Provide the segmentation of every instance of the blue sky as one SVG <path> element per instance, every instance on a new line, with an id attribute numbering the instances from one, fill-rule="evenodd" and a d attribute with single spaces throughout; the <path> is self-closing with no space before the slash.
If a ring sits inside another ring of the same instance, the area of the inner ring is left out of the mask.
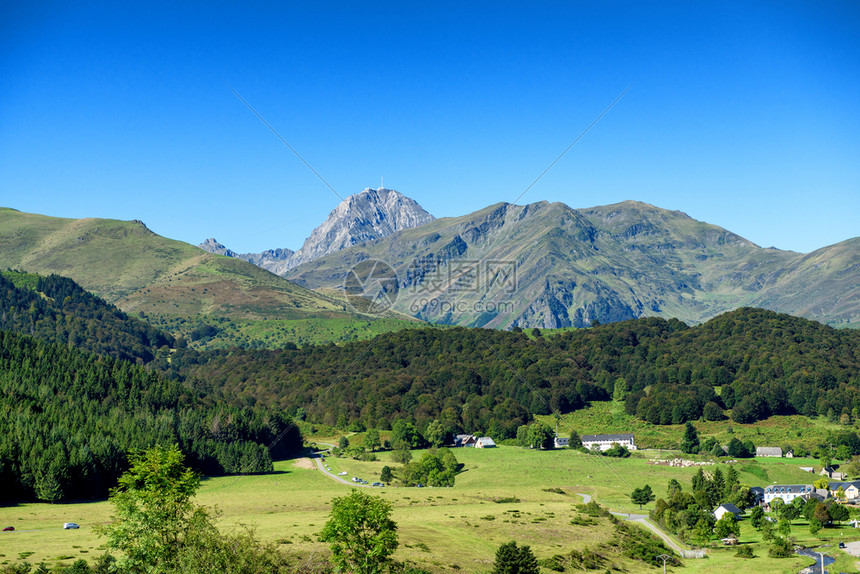
<path id="1" fill-rule="evenodd" d="M 433 2 L 417 7 L 404 3 L 192 3 L 4 2 L 0 8 L 0 205 L 53 216 L 140 219 L 159 234 L 196 244 L 212 235 L 238 252 L 280 247 L 297 248 L 340 199 L 293 155 L 227 87 L 228 82 L 344 197 L 381 182 L 415 199 L 437 217 L 461 215 L 500 201 L 513 201 L 629 85 L 628 94 L 518 202 L 549 200 L 583 208 L 635 198 L 725 227 L 761 245 L 807 252 L 860 234 L 860 5 L 856 2 L 608 2 Z"/>

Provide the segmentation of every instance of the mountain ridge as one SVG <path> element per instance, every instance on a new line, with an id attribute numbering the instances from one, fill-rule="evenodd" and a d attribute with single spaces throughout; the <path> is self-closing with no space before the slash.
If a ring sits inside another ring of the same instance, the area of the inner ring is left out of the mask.
<path id="1" fill-rule="evenodd" d="M 851 240 L 819 250 L 815 256 L 761 247 L 717 225 L 698 221 L 683 213 L 632 200 L 606 206 L 574 209 L 562 203 L 541 202 L 520 206 L 500 202 L 464 216 L 439 219 L 416 228 L 403 230 L 369 244 L 351 247 L 291 270 L 286 276 L 309 288 L 338 286 L 352 265 L 366 259 L 379 259 L 391 265 L 399 276 L 400 292 L 394 308 L 430 321 L 497 328 L 522 327 L 584 327 L 593 321 L 610 322 L 647 316 L 672 317 L 697 324 L 728 310 L 747 305 L 760 305 L 779 312 L 793 313 L 835 324 L 852 324 L 860 321 L 860 299 L 850 283 L 858 284 L 858 252 Z M 508 262 L 517 269 L 516 289 L 508 293 L 490 284 L 467 293 L 456 281 L 489 279 L 487 261 Z M 826 257 L 836 249 L 842 258 L 827 267 L 821 262 L 800 263 Z M 841 302 L 828 310 L 828 301 L 838 296 Z M 460 268 L 460 275 L 450 273 L 451 265 Z M 821 285 L 811 293 L 804 285 Z M 461 269 L 471 261 L 471 271 Z"/>

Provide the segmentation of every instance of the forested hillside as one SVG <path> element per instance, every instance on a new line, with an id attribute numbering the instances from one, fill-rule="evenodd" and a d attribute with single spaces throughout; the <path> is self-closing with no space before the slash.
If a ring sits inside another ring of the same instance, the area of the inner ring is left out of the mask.
<path id="1" fill-rule="evenodd" d="M 127 315 L 116 307 L 89 293 L 72 280 L 58 275 L 43 276 L 10 271 L 0 273 L 0 329 L 20 332 L 44 341 L 71 345 L 97 353 L 135 362 L 149 363 L 161 347 L 173 347 L 176 343 L 173 336 Z"/>
<path id="2" fill-rule="evenodd" d="M 172 364 L 185 376 L 209 381 L 229 393 L 285 408 L 304 406 L 310 420 L 343 426 L 359 420 L 367 427 L 386 428 L 396 416 L 414 419 L 420 430 L 432 419 L 441 419 L 449 431 L 485 432 L 497 438 L 513 437 L 517 427 L 535 414 L 566 413 L 583 407 L 588 401 L 625 400 L 628 412 L 656 424 L 676 424 L 702 417 L 717 419 L 729 415 L 738 422 L 753 422 L 775 414 L 846 416 L 860 419 L 860 331 L 838 330 L 808 320 L 746 307 L 692 328 L 676 320 L 640 319 L 533 338 L 524 333 L 462 328 L 443 330 L 428 328 L 381 335 L 371 341 L 276 351 L 227 351 L 205 354 L 177 351 Z"/>
<path id="3" fill-rule="evenodd" d="M 128 450 L 177 442 L 193 467 L 207 474 L 266 472 L 272 470 L 272 460 L 300 447 L 301 436 L 286 415 L 266 409 L 231 406 L 217 390 L 196 388 L 122 360 L 87 353 L 66 345 L 44 343 L 9 331 L 0 332 L 0 498 L 36 498 L 49 501 L 105 495 L 125 468 Z"/>

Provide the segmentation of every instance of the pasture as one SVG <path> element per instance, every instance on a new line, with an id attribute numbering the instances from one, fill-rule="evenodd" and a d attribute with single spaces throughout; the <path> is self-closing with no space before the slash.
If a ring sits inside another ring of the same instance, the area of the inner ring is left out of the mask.
<path id="1" fill-rule="evenodd" d="M 489 571 L 497 546 L 511 540 L 530 545 L 538 558 L 598 547 L 614 534 L 611 526 L 604 522 L 589 526 L 571 524 L 581 493 L 594 495 L 596 501 L 619 512 L 639 512 L 628 497 L 633 489 L 650 483 L 657 498 L 665 495 L 666 481 L 675 477 L 686 489 L 696 468 L 677 468 L 649 464 L 648 456 L 617 460 L 566 450 L 541 452 L 512 446 L 493 449 L 455 449 L 455 454 L 464 467 L 453 488 L 374 488 L 370 491 L 392 502 L 401 542 L 395 557 L 435 571 Z M 315 538 L 327 519 L 331 499 L 348 493 L 351 487 L 332 480 L 302 460 L 277 462 L 274 474 L 205 479 L 197 496 L 198 503 L 221 510 L 220 525 L 223 529 L 247 525 L 255 528 L 260 539 L 278 542 L 279 548 L 298 557 L 325 557 L 329 549 Z M 0 526 L 13 525 L 17 531 L 0 533 L 0 564 L 20 561 L 55 563 L 100 555 L 102 541 L 93 530 L 94 525 L 110 521 L 111 505 L 105 501 L 68 504 L 19 504 L 0 508 Z M 781 560 L 767 559 L 767 545 L 755 544 L 757 558 L 747 562 L 733 556 L 734 551 L 714 551 L 708 560 L 685 560 L 685 566 L 674 571 L 721 572 L 725 570 L 767 572 L 796 572 L 811 561 L 800 557 Z M 809 462 L 795 459 L 764 459 L 736 464 L 742 482 L 759 486 L 769 482 L 806 482 L 812 477 L 797 468 Z M 380 453 L 378 462 L 326 458 L 335 473 L 342 471 L 374 482 L 385 464 L 395 467 L 388 459 L 389 453 Z M 605 550 L 608 561 L 627 572 L 655 572 L 654 568 Z M 846 540 L 860 538 L 847 528 L 826 531 Z M 741 542 L 758 541 L 748 524 L 743 524 Z M 67 521 L 79 522 L 82 529 L 65 531 L 60 526 Z M 807 528 L 798 525 L 796 536 L 812 539 Z"/>

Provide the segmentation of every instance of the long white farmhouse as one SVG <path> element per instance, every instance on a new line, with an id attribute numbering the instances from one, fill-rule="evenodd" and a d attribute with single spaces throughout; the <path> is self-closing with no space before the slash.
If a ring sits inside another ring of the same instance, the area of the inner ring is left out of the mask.
<path id="1" fill-rule="evenodd" d="M 597 446 L 602 451 L 609 450 L 614 444 L 618 444 L 632 451 L 637 449 L 634 440 L 634 434 L 609 434 L 605 435 L 581 435 L 582 446 L 590 450 L 593 446 Z"/>

